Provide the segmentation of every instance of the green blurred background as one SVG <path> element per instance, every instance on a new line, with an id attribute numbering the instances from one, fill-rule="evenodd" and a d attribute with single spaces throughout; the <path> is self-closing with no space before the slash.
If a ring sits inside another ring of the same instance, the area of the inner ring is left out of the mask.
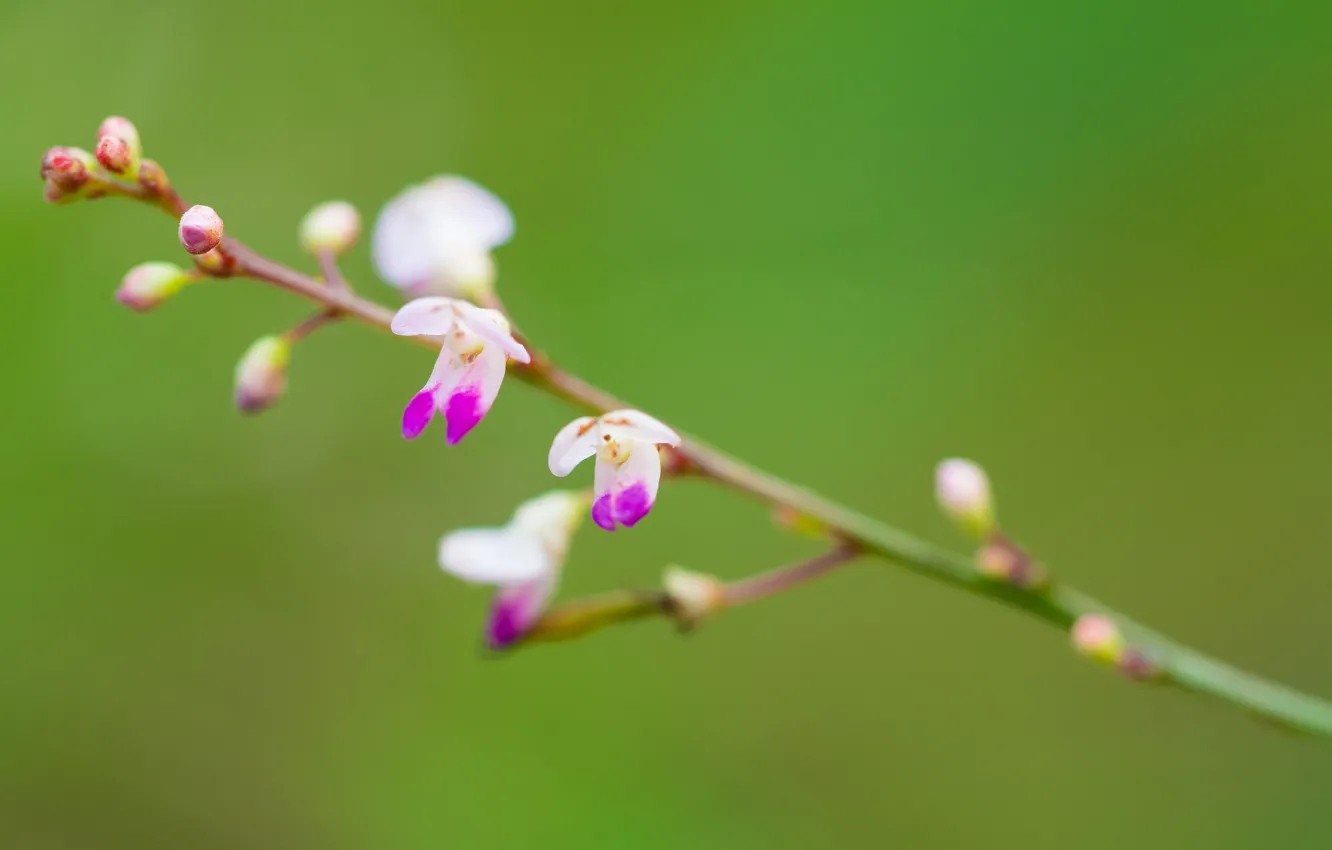
<path id="1" fill-rule="evenodd" d="M 130 115 L 189 201 L 215 205 L 233 234 L 296 264 L 295 222 L 316 201 L 345 196 L 371 217 L 388 195 L 437 172 L 464 173 L 500 193 L 517 213 L 518 237 L 498 254 L 503 294 L 526 330 L 572 369 L 752 461 L 917 532 L 962 547 L 931 504 L 932 464 L 954 453 L 982 459 L 996 480 L 1006 524 L 1065 577 L 1184 640 L 1282 680 L 1331 697 L 1328 531 L 1332 368 L 1332 11 L 1311 2 L 738 2 L 624 3 L 289 2 L 64 4 L 10 0 L 0 10 L 0 234 L 5 282 L 4 534 L 0 535 L 0 847 L 21 850 L 559 848 L 1325 848 L 1332 844 L 1332 750 L 1182 693 L 1129 686 L 1073 656 L 1060 636 L 1024 618 L 875 563 L 724 617 L 684 640 L 656 621 L 492 660 L 479 651 L 486 591 L 445 578 L 434 564 L 435 539 L 448 528 L 504 521 L 517 501 L 551 487 L 544 451 L 570 410 L 516 383 L 462 447 L 398 437 L 399 411 L 429 370 L 430 354 L 349 325 L 317 333 L 295 352 L 289 398 L 265 416 L 243 420 L 230 407 L 232 367 L 248 342 L 305 316 L 306 306 L 247 281 L 198 288 L 145 317 L 111 299 L 122 272 L 143 259 L 184 259 L 165 217 L 122 201 L 47 207 L 35 172 L 49 144 L 91 145 L 104 115 Z M 653 517 L 630 534 L 579 533 L 564 593 L 655 583 L 668 561 L 734 577 L 812 553 L 813 545 L 773 530 L 763 509 L 697 483 L 669 485 Z M 390 300 L 361 249 L 345 265 L 365 293 Z"/>

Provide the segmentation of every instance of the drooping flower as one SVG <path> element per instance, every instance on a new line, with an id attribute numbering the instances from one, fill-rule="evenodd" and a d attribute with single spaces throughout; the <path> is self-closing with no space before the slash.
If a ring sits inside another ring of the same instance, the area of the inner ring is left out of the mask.
<path id="1" fill-rule="evenodd" d="M 571 538 L 581 520 L 587 501 L 583 494 L 565 491 L 553 491 L 520 505 L 508 524 L 498 528 L 461 529 L 444 536 L 439 543 L 438 558 L 442 569 L 466 581 L 498 586 L 485 629 L 487 645 L 493 649 L 503 648 L 524 636 L 539 618 L 554 594 Z"/>
<path id="2" fill-rule="evenodd" d="M 391 329 L 397 335 L 441 337 L 442 345 L 439 357 L 427 383 L 411 400 L 404 411 L 402 426 L 404 438 L 413 439 L 423 431 L 437 411 L 445 417 L 447 444 L 455 445 L 487 414 L 497 395 L 510 357 L 521 363 L 530 363 L 530 354 L 512 335 L 508 321 L 499 311 L 477 307 L 467 302 L 445 297 L 428 297 L 414 300 L 401 308 L 392 320 Z"/>
<path id="3" fill-rule="evenodd" d="M 486 189 L 460 176 L 441 176 L 409 188 L 389 201 L 379 214 L 373 236 L 372 257 L 379 276 L 413 298 L 428 295 L 472 298 L 492 287 L 495 273 L 491 251 L 513 238 L 514 220 L 506 205 Z"/>
<path id="4" fill-rule="evenodd" d="M 581 417 L 563 428 L 556 436 L 550 450 L 548 461 L 551 472 L 560 477 L 567 476 L 584 459 L 596 455 L 594 498 L 591 512 L 594 522 L 603 529 L 613 532 L 619 526 L 632 527 L 650 511 L 655 501 L 661 477 L 661 459 L 657 445 L 679 446 L 681 439 L 678 434 L 663 423 L 638 410 L 615 410 L 598 417 Z"/>

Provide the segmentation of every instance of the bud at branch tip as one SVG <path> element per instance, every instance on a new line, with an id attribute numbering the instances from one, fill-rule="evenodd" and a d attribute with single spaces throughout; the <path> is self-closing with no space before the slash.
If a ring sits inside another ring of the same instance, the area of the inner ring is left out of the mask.
<path id="1" fill-rule="evenodd" d="M 724 584 L 712 576 L 672 566 L 665 571 L 663 584 L 672 606 L 673 613 L 686 625 L 692 625 L 722 610 L 726 604 Z"/>
<path id="2" fill-rule="evenodd" d="M 315 255 L 324 250 L 330 251 L 335 255 L 340 255 L 352 247 L 360 237 L 361 223 L 359 212 L 348 202 L 336 201 L 321 204 L 313 208 L 302 221 L 300 227 L 300 240 L 303 248 L 308 252 Z"/>
<path id="3" fill-rule="evenodd" d="M 1077 651 L 1086 656 L 1104 663 L 1115 665 L 1124 657 L 1125 647 L 1123 638 L 1118 628 L 1110 618 L 1099 614 L 1090 614 L 1079 617 L 1072 627 L 1071 634 L 1072 643 Z"/>
<path id="4" fill-rule="evenodd" d="M 146 312 L 158 306 L 172 296 L 188 283 L 195 279 L 196 274 L 167 262 L 151 262 L 138 265 L 126 274 L 115 295 L 118 302 L 138 312 Z"/>
<path id="5" fill-rule="evenodd" d="M 104 136 L 99 141 L 96 148 L 95 155 L 99 163 L 109 172 L 116 175 L 131 175 L 136 169 L 137 163 L 136 158 L 129 146 L 123 139 L 115 136 Z"/>
<path id="6" fill-rule="evenodd" d="M 104 120 L 100 126 L 98 132 L 99 145 L 104 140 L 108 138 L 120 139 L 134 158 L 141 157 L 142 151 L 140 137 L 136 127 L 129 119 L 119 116 L 111 116 Z"/>
<path id="7" fill-rule="evenodd" d="M 940 463 L 936 469 L 935 482 L 936 499 L 944 513 L 966 531 L 978 538 L 984 538 L 995 526 L 993 503 L 989 479 L 982 468 L 974 462 L 963 459 L 949 459 Z"/>
<path id="8" fill-rule="evenodd" d="M 224 227 L 222 219 L 211 207 L 196 205 L 187 210 L 180 218 L 179 227 L 179 237 L 182 245 L 189 254 L 198 255 L 206 253 L 217 247 L 223 237 Z"/>
<path id="9" fill-rule="evenodd" d="M 265 336 L 254 342 L 242 357 L 237 366 L 235 378 L 235 404 L 242 413 L 257 413 L 271 406 L 284 396 L 287 386 L 286 370 L 291 356 L 291 342 L 283 336 Z"/>

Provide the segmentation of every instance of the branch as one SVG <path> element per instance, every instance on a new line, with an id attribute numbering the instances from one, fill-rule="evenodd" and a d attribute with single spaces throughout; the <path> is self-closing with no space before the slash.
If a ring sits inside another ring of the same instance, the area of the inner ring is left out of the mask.
<path id="1" fill-rule="evenodd" d="M 1066 633 L 1082 619 L 1117 627 L 1129 651 L 1119 668 L 1132 676 L 1170 683 L 1183 689 L 1212 696 L 1271 721 L 1296 729 L 1332 736 L 1332 704 L 1246 673 L 1155 633 L 1071 587 L 1049 581 L 1035 584 L 1000 580 L 978 569 L 971 558 L 956 555 L 885 523 L 873 519 L 753 467 L 689 436 L 678 448 L 666 450 L 667 471 L 710 479 L 771 505 L 804 524 L 815 526 L 842 545 L 828 554 L 802 564 L 725 586 L 726 601 L 733 605 L 756 600 L 823 573 L 859 553 L 875 555 L 925 577 L 1025 613 Z M 359 296 L 346 285 L 329 285 L 259 254 L 234 238 L 226 237 L 218 248 L 226 262 L 205 271 L 220 276 L 245 276 L 272 284 L 324 307 L 323 315 L 349 317 L 379 330 L 388 330 L 395 311 Z M 526 640 L 533 642 L 574 637 L 611 624 L 653 616 L 679 616 L 678 607 L 669 595 L 658 591 L 627 591 L 564 604 L 547 612 Z M 534 350 L 531 364 L 510 363 L 509 369 L 518 378 L 591 414 L 633 406 L 556 366 L 552 360 Z M 186 207 L 174 191 L 156 192 L 151 187 L 117 192 L 150 202 L 174 216 Z M 438 350 L 439 342 L 416 336 L 417 342 Z"/>
<path id="2" fill-rule="evenodd" d="M 698 616 L 668 592 L 652 590 L 626 590 L 567 602 L 547 610 L 520 643 L 562 641 L 580 637 L 590 632 L 612 625 L 659 616 L 674 619 L 682 629 L 693 628 Z M 734 582 L 719 584 L 711 591 L 716 597 L 707 615 L 773 595 L 794 588 L 825 574 L 855 559 L 860 553 L 859 547 L 848 543 L 814 558 Z"/>

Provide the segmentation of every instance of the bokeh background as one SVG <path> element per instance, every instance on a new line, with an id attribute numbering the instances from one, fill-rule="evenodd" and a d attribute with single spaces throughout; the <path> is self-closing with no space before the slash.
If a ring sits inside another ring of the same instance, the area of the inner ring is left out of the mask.
<path id="1" fill-rule="evenodd" d="M 975 456 L 992 470 L 1007 525 L 1066 578 L 1171 634 L 1286 682 L 1332 696 L 1328 521 L 1332 472 L 1332 13 L 1320 2 L 890 2 L 464 3 L 431 1 L 58 4 L 12 0 L 0 7 L 0 239 L 4 268 L 3 528 L 0 567 L 0 846 L 17 850 L 560 848 L 1326 848 L 1332 841 L 1332 750 L 1183 693 L 1130 686 L 1076 657 L 1043 625 L 872 562 L 790 595 L 732 612 L 686 639 L 654 621 L 492 660 L 479 650 L 486 591 L 449 580 L 433 564 L 436 537 L 452 527 L 502 522 L 518 500 L 552 487 L 544 451 L 569 410 L 516 383 L 461 448 L 397 436 L 399 410 L 429 370 L 430 354 L 350 325 L 324 330 L 298 348 L 286 401 L 254 420 L 231 410 L 232 365 L 249 342 L 306 315 L 294 299 L 245 281 L 197 288 L 147 317 L 111 300 L 122 272 L 143 259 L 183 259 L 168 219 L 123 201 L 47 207 L 35 172 L 47 145 L 88 145 L 105 114 L 129 114 L 189 200 L 218 207 L 230 231 L 280 259 L 301 264 L 294 225 L 314 202 L 345 196 L 371 215 L 392 192 L 437 172 L 464 173 L 497 191 L 517 213 L 518 237 L 498 254 L 503 293 L 525 329 L 575 371 L 767 468 L 940 541 L 964 546 L 931 505 L 931 467 L 943 455 Z M 735 577 L 809 554 L 813 544 L 774 531 L 762 508 L 698 484 L 679 484 L 637 531 L 611 536 L 586 527 L 575 542 L 564 593 L 654 584 L 668 562 Z M 360 250 L 345 265 L 364 293 L 391 299 Z"/>

